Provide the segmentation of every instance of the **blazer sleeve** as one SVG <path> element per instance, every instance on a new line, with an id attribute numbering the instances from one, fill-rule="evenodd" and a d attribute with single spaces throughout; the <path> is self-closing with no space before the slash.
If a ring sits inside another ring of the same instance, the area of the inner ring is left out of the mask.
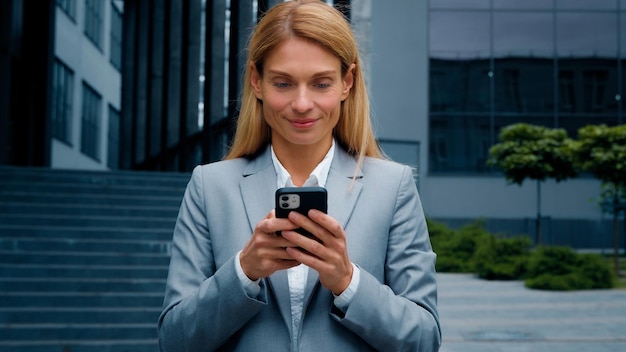
<path id="1" fill-rule="evenodd" d="M 385 282 L 383 283 L 365 270 L 361 270 L 360 282 L 353 300 L 343 316 L 332 313 L 335 319 L 365 340 L 377 350 L 402 351 L 437 351 L 441 344 L 441 332 L 437 309 L 437 289 L 435 267 L 436 255 L 432 250 L 425 218 L 410 167 L 405 167 L 398 190 L 396 204 L 389 231 L 387 255 L 385 266 Z"/>
<path id="2" fill-rule="evenodd" d="M 247 295 L 235 272 L 235 256 L 217 269 L 214 261 L 206 214 L 207 210 L 204 203 L 205 192 L 202 167 L 195 168 L 184 195 L 175 227 L 173 236 L 169 271 L 166 287 L 163 309 L 158 321 L 159 343 L 160 351 L 200 351 L 215 350 L 267 304 L 267 290 L 263 279 L 261 283 L 261 292 L 258 297 L 252 298 Z"/>

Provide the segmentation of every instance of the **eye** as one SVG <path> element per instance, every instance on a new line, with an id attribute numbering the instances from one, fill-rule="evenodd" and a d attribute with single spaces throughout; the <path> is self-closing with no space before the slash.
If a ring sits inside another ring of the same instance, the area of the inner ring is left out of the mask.
<path id="1" fill-rule="evenodd" d="M 314 82 L 313 86 L 318 89 L 326 89 L 332 86 L 332 81 L 328 79 L 321 79 Z"/>
<path id="2" fill-rule="evenodd" d="M 285 82 L 274 82 L 273 84 L 276 88 L 283 89 L 287 88 L 291 85 L 289 83 Z"/>

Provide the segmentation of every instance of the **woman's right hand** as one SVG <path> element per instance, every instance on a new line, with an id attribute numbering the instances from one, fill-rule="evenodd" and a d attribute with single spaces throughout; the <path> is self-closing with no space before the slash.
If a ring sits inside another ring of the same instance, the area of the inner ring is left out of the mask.
<path id="1" fill-rule="evenodd" d="M 293 230 L 298 227 L 287 219 L 282 219 L 276 218 L 273 209 L 264 219 L 257 223 L 251 238 L 246 244 L 240 254 L 240 263 L 243 271 L 249 279 L 254 281 L 258 279 L 268 277 L 276 271 L 291 268 L 300 264 L 287 253 L 286 248 L 295 246 L 294 244 L 277 234 L 277 231 Z"/>

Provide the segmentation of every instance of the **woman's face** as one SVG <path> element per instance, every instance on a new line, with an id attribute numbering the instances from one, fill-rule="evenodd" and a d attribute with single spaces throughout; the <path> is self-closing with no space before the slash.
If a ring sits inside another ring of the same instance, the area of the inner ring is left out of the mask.
<path id="1" fill-rule="evenodd" d="M 256 97 L 263 102 L 263 116 L 272 131 L 272 143 L 275 149 L 279 148 L 316 147 L 329 149 L 332 138 L 332 132 L 338 121 L 340 115 L 341 103 L 348 95 L 353 83 L 352 65 L 346 75 L 342 77 L 340 60 L 323 48 L 306 40 L 298 38 L 291 38 L 276 47 L 264 61 L 262 76 L 252 64 L 251 82 Z"/>

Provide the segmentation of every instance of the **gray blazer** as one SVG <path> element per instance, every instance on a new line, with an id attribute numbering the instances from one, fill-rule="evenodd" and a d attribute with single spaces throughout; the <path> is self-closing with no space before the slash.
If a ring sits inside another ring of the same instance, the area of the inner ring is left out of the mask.
<path id="1" fill-rule="evenodd" d="M 327 178 L 328 213 L 344 226 L 350 259 L 360 268 L 361 276 L 357 291 L 345 315 L 333 306 L 333 294 L 319 283 L 317 271 L 310 270 L 305 292 L 301 331 L 292 332 L 289 289 L 286 271 L 280 271 L 260 281 L 261 291 L 258 297 L 248 297 L 237 276 L 234 259 L 249 239 L 256 224 L 274 208 L 276 177 L 269 148 L 253 160 L 243 158 L 218 162 L 196 167 L 184 195 L 174 232 L 163 310 L 158 321 L 160 347 L 162 351 L 289 351 L 293 333 L 299 334 L 299 351 L 437 351 L 441 342 L 441 333 L 436 305 L 437 293 L 434 264 L 436 256 L 432 251 L 423 211 L 410 168 L 390 161 L 366 158 L 359 171 L 355 159 L 338 146 Z"/>

